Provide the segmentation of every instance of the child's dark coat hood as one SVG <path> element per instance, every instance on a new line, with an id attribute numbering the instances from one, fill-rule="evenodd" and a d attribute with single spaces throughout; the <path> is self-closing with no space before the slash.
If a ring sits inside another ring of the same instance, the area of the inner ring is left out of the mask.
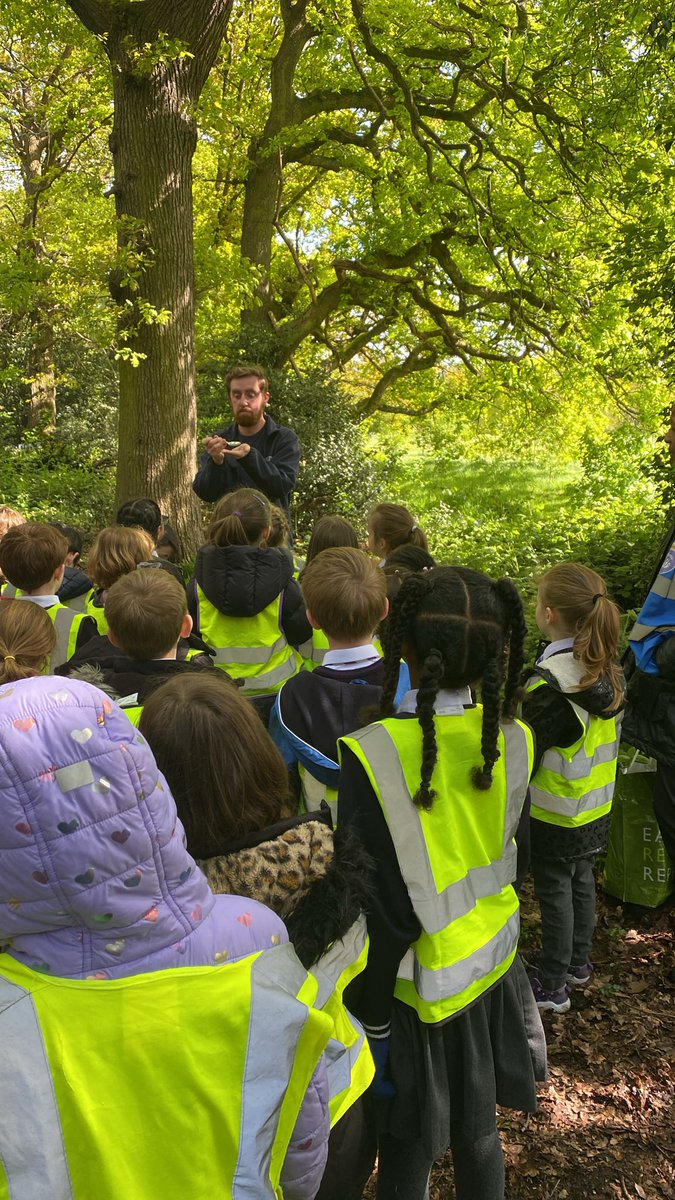
<path id="1" fill-rule="evenodd" d="M 219 611 L 228 616 L 247 617 L 257 615 L 270 605 L 284 589 L 292 578 L 293 566 L 287 555 L 277 548 L 246 546 L 231 546 L 223 547 L 207 544 L 199 549 L 195 565 L 195 579 L 208 599 Z"/>

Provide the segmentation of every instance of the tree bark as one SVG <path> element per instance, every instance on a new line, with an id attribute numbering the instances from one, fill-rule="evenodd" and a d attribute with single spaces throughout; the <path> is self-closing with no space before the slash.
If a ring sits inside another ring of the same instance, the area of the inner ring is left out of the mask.
<path id="1" fill-rule="evenodd" d="M 195 307 L 193 237 L 192 162 L 197 136 L 194 108 L 214 62 L 229 19 L 231 0 L 145 0 L 143 4 L 71 0 L 71 7 L 92 32 L 102 35 L 113 71 L 114 121 L 110 144 L 114 167 L 114 193 L 118 223 L 119 262 L 110 277 L 110 291 L 120 307 L 118 353 L 120 386 L 117 502 L 148 494 L 169 514 L 180 536 L 183 554 L 189 556 L 200 540 L 199 506 L 191 488 L 196 462 L 196 396 L 194 342 Z"/>
<path id="2" fill-rule="evenodd" d="M 28 371 L 31 392 L 25 428 L 32 430 L 39 429 L 46 434 L 53 434 L 56 426 L 57 405 L 56 378 L 54 359 L 54 328 L 52 322 L 44 313 L 36 315 L 31 332 L 31 341 L 29 350 Z"/>

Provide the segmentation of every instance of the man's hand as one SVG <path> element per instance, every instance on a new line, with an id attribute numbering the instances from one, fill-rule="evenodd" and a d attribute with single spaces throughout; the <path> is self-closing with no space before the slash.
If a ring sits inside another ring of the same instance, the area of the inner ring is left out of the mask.
<path id="1" fill-rule="evenodd" d="M 203 439 L 203 445 L 215 465 L 222 465 L 226 455 L 235 459 L 243 459 L 249 452 L 251 447 L 248 443 L 244 443 L 232 449 L 228 449 L 228 444 L 225 438 L 218 436 L 213 436 Z"/>
<path id="2" fill-rule="evenodd" d="M 226 454 L 230 457 L 236 459 L 243 459 L 250 452 L 251 448 L 250 444 L 245 442 L 232 449 L 226 450 Z"/>

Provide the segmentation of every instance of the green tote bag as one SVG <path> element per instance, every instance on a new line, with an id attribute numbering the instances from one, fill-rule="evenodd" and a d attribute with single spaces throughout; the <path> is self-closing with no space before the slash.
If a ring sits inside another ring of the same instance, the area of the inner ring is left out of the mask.
<path id="1" fill-rule="evenodd" d="M 653 908 L 663 903 L 675 889 L 675 873 L 672 861 L 666 852 L 654 812 L 653 802 L 656 761 L 630 748 L 624 748 L 621 753 L 612 810 L 609 843 L 604 866 L 604 888 L 610 894 L 625 902 Z"/>

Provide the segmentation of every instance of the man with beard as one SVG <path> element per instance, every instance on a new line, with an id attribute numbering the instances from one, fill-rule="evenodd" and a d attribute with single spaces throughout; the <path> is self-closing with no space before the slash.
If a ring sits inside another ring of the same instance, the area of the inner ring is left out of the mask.
<path id="1" fill-rule="evenodd" d="M 243 487 L 257 488 L 273 503 L 288 511 L 300 461 L 300 447 L 297 435 L 292 429 L 278 425 L 265 412 L 270 397 L 265 373 L 259 366 L 245 364 L 234 368 L 226 375 L 234 422 L 214 435 L 204 439 L 205 453 L 192 487 L 201 500 L 216 501 L 226 494 Z"/>

